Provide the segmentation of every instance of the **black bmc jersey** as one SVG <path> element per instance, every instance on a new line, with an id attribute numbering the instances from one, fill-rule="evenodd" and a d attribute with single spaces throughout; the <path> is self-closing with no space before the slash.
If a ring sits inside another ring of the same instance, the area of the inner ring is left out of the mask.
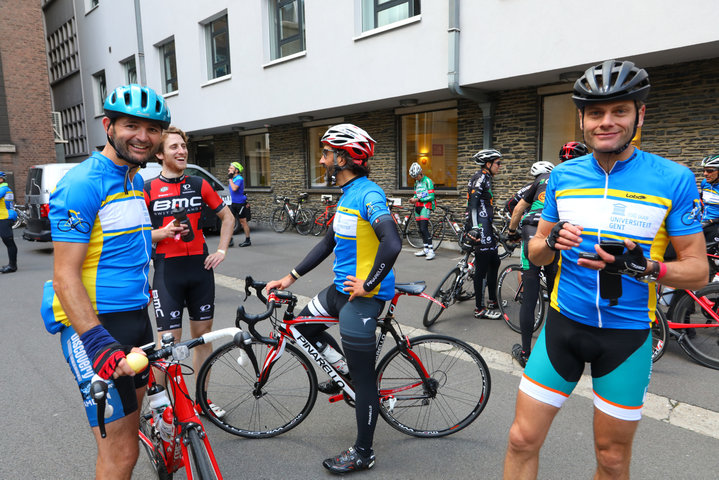
<path id="1" fill-rule="evenodd" d="M 194 255 L 201 255 L 206 253 L 205 241 L 199 226 L 203 205 L 205 203 L 213 212 L 217 213 L 225 206 L 223 201 L 208 182 L 200 177 L 188 176 L 184 175 L 178 178 L 166 178 L 161 175 L 157 178 L 146 182 L 144 187 L 145 199 L 151 218 L 153 228 L 160 228 L 169 224 L 174 218 L 171 212 L 178 207 L 184 207 L 195 234 L 194 238 L 191 242 L 177 241 L 173 238 L 164 239 L 157 244 L 155 255 L 167 258 Z"/>

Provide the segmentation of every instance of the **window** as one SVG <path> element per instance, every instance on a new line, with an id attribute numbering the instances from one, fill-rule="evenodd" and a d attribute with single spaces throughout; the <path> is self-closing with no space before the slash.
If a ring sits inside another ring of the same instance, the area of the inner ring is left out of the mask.
<path id="1" fill-rule="evenodd" d="M 326 180 L 325 169 L 320 163 L 322 146 L 321 145 L 321 138 L 331 125 L 325 125 L 312 127 L 308 129 L 309 145 L 309 169 L 310 187 L 325 187 L 329 186 Z"/>
<path id="2" fill-rule="evenodd" d="M 420 0 L 362 0 L 362 21 L 363 31 L 367 31 L 421 14 L 420 4 Z"/>
<path id="3" fill-rule="evenodd" d="M 270 0 L 271 36 L 272 61 L 295 53 L 305 51 L 304 9 L 304 0 Z"/>
<path id="4" fill-rule="evenodd" d="M 87 155 L 88 149 L 87 137 L 85 131 L 85 121 L 83 104 L 76 104 L 60 112 L 62 121 L 63 131 L 63 138 L 68 142 L 64 145 L 66 158 Z"/>
<path id="5" fill-rule="evenodd" d="M 79 60 L 77 48 L 77 37 L 75 29 L 75 20 L 72 18 L 65 23 L 47 37 L 47 50 L 48 54 L 50 82 L 54 83 L 63 78 L 79 70 Z"/>
<path id="6" fill-rule="evenodd" d="M 122 62 L 121 62 L 125 76 L 125 80 L 126 84 L 137 84 L 137 72 L 136 63 L 134 55 Z"/>
<path id="7" fill-rule="evenodd" d="M 163 93 L 170 93 L 178 90 L 177 67 L 176 62 L 175 45 L 174 38 L 169 41 L 159 46 L 160 54 L 162 61 Z"/>
<path id="8" fill-rule="evenodd" d="M 93 75 L 93 89 L 95 97 L 95 115 L 102 115 L 104 111 L 104 101 L 107 96 L 107 91 L 105 74 L 104 70 Z"/>
<path id="9" fill-rule="evenodd" d="M 228 26 L 228 17 L 226 14 L 206 24 L 208 55 L 208 79 L 214 79 L 231 74 L 230 61 L 230 50 Z"/>
<path id="10" fill-rule="evenodd" d="M 419 163 L 425 175 L 432 179 L 436 188 L 456 188 L 457 184 L 457 108 L 452 109 L 408 114 L 400 116 L 401 130 L 400 146 L 401 150 L 400 167 L 400 186 L 413 188 L 415 182 L 408 174 L 409 166 L 415 162 Z"/>
<path id="11" fill-rule="evenodd" d="M 541 156 L 540 160 L 558 163 L 558 156 L 561 146 L 571 141 L 581 141 L 582 135 L 578 119 L 577 108 L 568 93 L 542 96 Z"/>
<path id="12" fill-rule="evenodd" d="M 260 134 L 241 136 L 243 159 L 243 164 L 246 168 L 244 175 L 247 185 L 256 187 L 263 186 L 270 186 L 270 158 L 269 133 L 260 133 Z"/>

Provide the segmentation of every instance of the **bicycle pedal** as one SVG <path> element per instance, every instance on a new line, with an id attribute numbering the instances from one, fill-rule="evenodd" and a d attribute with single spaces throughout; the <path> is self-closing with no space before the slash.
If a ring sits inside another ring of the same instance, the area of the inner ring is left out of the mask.
<path id="1" fill-rule="evenodd" d="M 329 397 L 329 402 L 331 403 L 335 403 L 343 400 L 344 399 L 344 395 L 341 393 Z"/>

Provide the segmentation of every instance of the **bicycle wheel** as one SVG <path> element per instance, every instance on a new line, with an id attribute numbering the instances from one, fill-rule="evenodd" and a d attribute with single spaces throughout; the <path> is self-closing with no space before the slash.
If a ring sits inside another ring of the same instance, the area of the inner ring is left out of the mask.
<path id="1" fill-rule="evenodd" d="M 314 219 L 311 231 L 312 235 L 319 236 L 324 233 L 327 229 L 327 215 L 324 213 L 317 215 Z"/>
<path id="2" fill-rule="evenodd" d="M 213 466 L 207 449 L 196 428 L 190 428 L 186 430 L 187 450 L 190 462 L 189 462 L 193 479 L 206 480 L 216 480 L 220 478 L 215 471 Z"/>
<path id="3" fill-rule="evenodd" d="M 519 315 L 522 303 L 523 287 L 521 265 L 515 264 L 506 267 L 501 273 L 497 282 L 497 293 L 498 303 L 505 322 L 514 332 L 521 333 Z M 533 331 L 537 331 L 543 320 L 546 306 L 544 296 L 544 290 L 540 287 L 540 291 L 534 311 L 534 316 L 535 320 L 534 324 Z"/>
<path id="4" fill-rule="evenodd" d="M 423 318 L 423 326 L 428 327 L 434 324 L 441 314 L 455 302 L 457 278 L 460 276 L 460 269 L 456 266 L 446 275 L 432 296 L 444 305 L 443 307 L 428 299 L 428 304 L 425 310 Z"/>
<path id="5" fill-rule="evenodd" d="M 664 352 L 666 344 L 668 327 L 666 318 L 663 312 L 657 308 L 656 311 L 656 318 L 651 327 L 652 341 L 652 361 L 655 362 L 661 358 Z"/>
<path id="6" fill-rule="evenodd" d="M 689 356 L 697 362 L 710 368 L 719 369 L 719 323 L 715 317 L 719 311 L 719 284 L 712 283 L 697 291 L 695 295 L 702 301 L 701 305 L 689 295 L 684 296 L 676 305 L 673 316 L 674 322 L 700 326 L 691 328 L 675 328 L 679 334 L 678 340 L 680 345 Z"/>
<path id="7" fill-rule="evenodd" d="M 441 220 L 435 223 L 434 228 L 429 231 L 432 232 L 432 241 L 433 247 L 436 251 L 441 244 L 443 240 L 445 229 L 446 222 L 443 217 Z"/>
<path id="8" fill-rule="evenodd" d="M 490 395 L 491 383 L 490 373 L 484 360 L 476 350 L 462 341 L 444 335 L 428 335 L 408 339 L 412 354 L 409 358 L 417 358 L 422 365 L 416 366 L 395 347 L 380 361 L 377 370 L 378 385 L 380 392 L 380 415 L 394 428 L 406 434 L 419 437 L 442 437 L 459 431 L 476 420 L 486 405 Z M 429 381 L 425 385 L 418 373 L 421 369 L 429 373 Z"/>
<path id="9" fill-rule="evenodd" d="M 243 367 L 237 362 L 241 351 L 232 343 L 228 343 L 214 351 L 203 364 L 196 380 L 198 401 L 212 423 L 232 434 L 250 438 L 266 438 L 275 436 L 290 430 L 303 421 L 313 408 L 317 395 L 315 370 L 301 351 L 291 344 L 286 344 L 284 351 L 272 366 L 268 380 L 259 391 L 256 385 L 257 377 L 255 368 L 249 363 Z M 275 353 L 268 346 L 254 339 L 250 346 L 259 366 L 263 365 L 268 354 Z M 208 400 L 226 411 L 225 415 L 220 419 L 209 411 Z"/>
<path id="10" fill-rule="evenodd" d="M 273 210 L 271 219 L 271 223 L 272 227 L 277 233 L 281 233 L 287 230 L 290 224 L 290 218 L 287 212 L 284 207 L 278 207 Z"/>
<path id="11" fill-rule="evenodd" d="M 308 235 L 312 229 L 315 215 L 314 211 L 310 209 L 302 209 L 297 212 L 297 215 L 295 227 L 298 233 L 302 235 Z"/>
<path id="12" fill-rule="evenodd" d="M 139 440 L 147 454 L 154 471 L 155 471 L 159 480 L 172 480 L 173 476 L 167 469 L 164 458 L 162 454 L 163 448 L 162 442 L 152 423 L 152 416 L 147 397 L 146 395 L 143 400 L 140 415 L 140 422 L 139 429 L 152 444 L 152 446 L 146 444 L 144 440 Z"/>

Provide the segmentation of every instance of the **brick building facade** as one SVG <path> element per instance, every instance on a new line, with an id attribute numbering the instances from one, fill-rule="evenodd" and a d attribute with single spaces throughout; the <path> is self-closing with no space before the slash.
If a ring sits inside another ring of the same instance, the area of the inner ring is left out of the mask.
<path id="1" fill-rule="evenodd" d="M 718 151 L 719 129 L 719 60 L 713 59 L 648 69 L 652 85 L 644 127 L 641 132 L 641 148 L 691 167 L 700 179 L 699 161 L 705 156 Z M 495 197 L 500 205 L 522 186 L 532 180 L 528 172 L 530 167 L 538 158 L 541 100 L 536 87 L 497 92 L 493 145 L 503 153 L 505 161 L 495 181 Z M 276 194 L 288 195 L 294 198 L 301 190 L 310 192 L 310 206 L 321 209 L 320 196 L 333 191 L 322 188 L 308 188 L 307 136 L 301 124 L 296 123 L 270 127 L 271 188 L 247 189 L 255 220 L 268 221 Z M 392 109 L 343 116 L 345 122 L 355 123 L 368 131 L 378 142 L 376 154 L 371 163 L 371 178 L 383 188 L 389 197 L 410 198 L 411 190 L 399 188 L 398 155 L 398 120 Z M 476 103 L 461 98 L 457 103 L 458 115 L 457 140 L 458 150 L 457 189 L 438 191 L 438 202 L 449 207 L 456 213 L 462 213 L 465 203 L 464 183 L 477 168 L 469 157 L 482 148 L 483 128 L 482 112 Z M 216 154 L 214 172 L 220 178 L 225 178 L 227 165 L 240 157 L 238 135 L 217 135 L 215 139 Z"/>
<path id="2" fill-rule="evenodd" d="M 54 162 L 56 158 L 52 119 L 42 11 L 38 2 L 19 0 L 7 0 L 0 3 L 0 58 L 0 129 L 5 125 L 4 135 L 0 132 L 0 170 L 7 172 L 9 181 L 14 190 L 18 204 L 24 202 L 24 194 L 27 172 L 30 165 Z"/>

